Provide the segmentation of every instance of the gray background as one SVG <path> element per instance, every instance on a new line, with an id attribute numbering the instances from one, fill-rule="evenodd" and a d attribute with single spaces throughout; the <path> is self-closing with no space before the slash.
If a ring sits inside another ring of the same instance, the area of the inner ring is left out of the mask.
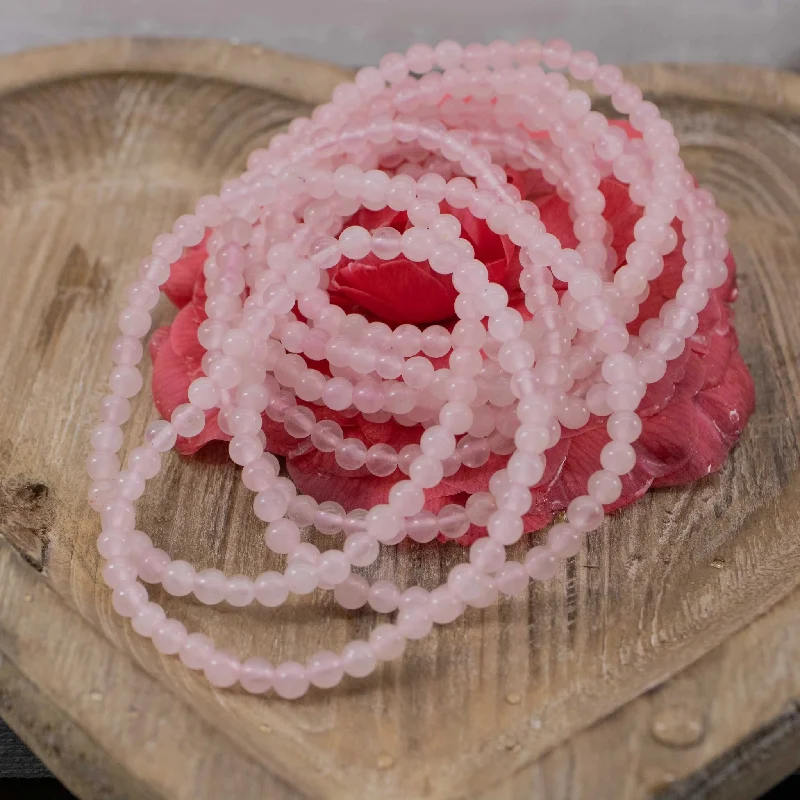
<path id="1" fill-rule="evenodd" d="M 254 43 L 349 65 L 374 63 L 385 51 L 403 49 L 417 40 L 432 42 L 451 37 L 462 42 L 562 36 L 578 47 L 591 49 L 607 61 L 717 61 L 760 64 L 788 68 L 800 68 L 800 0 L 0 0 L 0 53 L 87 37 L 124 35 L 205 36 Z"/>

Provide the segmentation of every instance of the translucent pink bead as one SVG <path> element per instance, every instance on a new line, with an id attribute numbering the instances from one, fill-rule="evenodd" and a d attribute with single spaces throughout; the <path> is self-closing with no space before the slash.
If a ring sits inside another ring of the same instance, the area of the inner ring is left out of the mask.
<path id="1" fill-rule="evenodd" d="M 557 570 L 557 560 L 555 555 L 549 547 L 540 545 L 532 548 L 526 555 L 524 559 L 524 566 L 529 577 L 534 580 L 544 581 L 549 579 L 554 576 Z"/>
<path id="2" fill-rule="evenodd" d="M 341 606 L 346 609 L 353 610 L 362 607 L 367 601 L 369 589 L 369 585 L 363 577 L 359 575 L 352 574 L 344 581 L 336 585 L 333 591 L 335 601 Z"/>
<path id="3" fill-rule="evenodd" d="M 366 463 L 367 455 L 367 447 L 363 442 L 357 439 L 344 439 L 337 447 L 335 453 L 335 458 L 338 465 L 344 469 L 349 470 L 356 470 L 362 467 Z"/>
<path id="4" fill-rule="evenodd" d="M 264 659 L 259 657 L 251 657 L 243 662 L 239 671 L 239 681 L 242 687 L 248 692 L 252 694 L 262 694 L 268 691 L 272 686 L 274 674 L 274 669 L 270 663 Z"/>
<path id="5" fill-rule="evenodd" d="M 423 510 L 406 520 L 405 531 L 406 535 L 413 540 L 420 543 L 426 543 L 431 541 L 439 534 L 439 524 L 437 516 L 428 510 Z"/>
<path id="6" fill-rule="evenodd" d="M 529 580 L 529 576 L 524 566 L 517 562 L 512 562 L 505 563 L 494 577 L 494 582 L 499 592 L 509 596 L 519 596 L 526 590 Z"/>
<path id="7" fill-rule="evenodd" d="M 367 451 L 365 461 L 365 465 L 371 474 L 380 477 L 384 477 L 393 473 L 397 466 L 397 452 L 391 447 L 384 444 L 379 444 L 371 446 Z"/>
<path id="8" fill-rule="evenodd" d="M 632 446 L 626 442 L 616 441 L 612 441 L 603 447 L 599 458 L 604 469 L 608 470 L 618 475 L 622 475 L 626 474 L 632 470 L 636 461 L 636 455 Z"/>
<path id="9" fill-rule="evenodd" d="M 446 624 L 455 620 L 464 611 L 464 602 L 447 586 L 439 586 L 431 592 L 427 606 L 427 614 L 432 621 L 438 624 Z"/>
<path id="10" fill-rule="evenodd" d="M 206 635 L 199 633 L 190 633 L 181 648 L 179 655 L 181 662 L 190 669 L 197 670 L 203 670 L 214 653 L 214 649 L 212 641 Z"/>
<path id="11" fill-rule="evenodd" d="M 548 533 L 547 540 L 548 549 L 558 558 L 567 558 L 578 554 L 582 546 L 583 536 L 579 531 L 572 526 L 566 523 L 558 523 L 552 527 Z"/>
<path id="12" fill-rule="evenodd" d="M 207 657 L 203 668 L 206 679 L 214 686 L 218 688 L 227 688 L 232 686 L 238 681 L 241 669 L 241 665 L 238 659 L 229 653 L 222 651 L 215 651 Z"/>
<path id="13" fill-rule="evenodd" d="M 254 500 L 254 511 L 257 517 L 267 522 L 272 522 L 278 520 L 284 516 L 288 508 L 288 499 L 278 488 L 272 488 L 258 493 Z"/>
<path id="14" fill-rule="evenodd" d="M 604 513 L 602 505 L 596 500 L 588 496 L 584 496 L 573 499 L 567 509 L 567 518 L 570 524 L 578 530 L 582 532 L 588 532 L 597 528 L 603 521 Z"/>
<path id="15" fill-rule="evenodd" d="M 287 586 L 292 593 L 302 595 L 310 593 L 317 587 L 319 580 L 318 571 L 315 565 L 301 561 L 294 561 L 287 566 L 284 575 Z"/>
<path id="16" fill-rule="evenodd" d="M 148 602 L 146 589 L 140 584 L 131 582 L 114 589 L 112 596 L 112 605 L 115 611 L 122 616 L 127 617 L 132 617 Z"/>
<path id="17" fill-rule="evenodd" d="M 155 629 L 152 635 L 152 640 L 157 649 L 162 653 L 166 655 L 174 655 L 180 652 L 188 637 L 188 634 L 184 625 L 177 620 L 171 619 L 166 619 L 159 625 Z"/>
<path id="18" fill-rule="evenodd" d="M 254 585 L 255 599 L 262 605 L 266 607 L 279 607 L 287 600 L 289 592 L 289 588 L 283 575 L 273 571 L 263 572 L 255 581 Z"/>
<path id="19" fill-rule="evenodd" d="M 253 581 L 243 575 L 236 575 L 227 579 L 226 593 L 225 597 L 228 603 L 235 607 L 244 607 L 250 604 L 254 598 L 254 588 Z"/>
<path id="20" fill-rule="evenodd" d="M 621 481 L 618 475 L 607 470 L 599 470 L 592 474 L 588 482 L 588 492 L 591 497 L 604 505 L 607 505 L 614 502 L 620 497 L 622 490 L 622 486 Z"/>
<path id="21" fill-rule="evenodd" d="M 198 435 L 203 429 L 205 425 L 205 416 L 202 410 L 197 406 L 189 404 L 184 404 L 177 407 L 173 412 L 171 418 L 172 425 L 178 435 L 188 438 Z"/>
<path id="22" fill-rule="evenodd" d="M 311 684 L 319 688 L 332 688 L 340 683 L 344 673 L 342 659 L 336 654 L 330 651 L 320 651 L 310 657 L 306 665 L 306 673 Z"/>
<path id="23" fill-rule="evenodd" d="M 171 424 L 162 420 L 151 423 L 145 431 L 145 438 L 157 452 L 166 452 L 174 447 L 177 436 L 175 429 Z"/>
<path id="24" fill-rule="evenodd" d="M 197 573 L 194 579 L 193 592 L 198 599 L 203 603 L 209 605 L 214 605 L 220 603 L 225 599 L 228 586 L 227 578 L 223 572 L 217 569 L 210 568 L 201 570 Z"/>
<path id="25" fill-rule="evenodd" d="M 160 549 L 149 548 L 139 559 L 139 575 L 142 580 L 149 583 L 161 583 L 164 573 L 171 561 L 167 553 Z"/>
<path id="26" fill-rule="evenodd" d="M 489 573 L 495 572 L 501 568 L 505 562 L 505 548 L 497 542 L 489 538 L 486 538 L 478 540 L 471 545 L 469 553 L 471 562 L 484 572 Z"/>
<path id="27" fill-rule="evenodd" d="M 102 423 L 93 429 L 90 436 L 91 445 L 94 450 L 115 453 L 121 448 L 123 441 L 123 434 L 121 429 L 117 425 L 113 425 L 109 423 Z"/>
<path id="28" fill-rule="evenodd" d="M 178 597 L 187 595 L 193 591 L 196 575 L 195 568 L 188 562 L 181 560 L 171 561 L 169 566 L 165 569 L 162 578 L 162 584 L 165 590 L 170 594 Z"/>
<path id="29" fill-rule="evenodd" d="M 405 648 L 405 638 L 395 625 L 388 624 L 383 624 L 376 627 L 371 633 L 369 637 L 369 643 L 377 659 L 381 661 L 388 661 L 400 658 Z"/>
<path id="30" fill-rule="evenodd" d="M 331 550 L 322 554 L 318 561 L 317 568 L 320 581 L 332 585 L 336 585 L 342 583 L 350 574 L 350 562 L 346 554 L 338 550 Z"/>
<path id="31" fill-rule="evenodd" d="M 425 501 L 424 493 L 421 486 L 410 480 L 396 482 L 389 493 L 389 506 L 396 515 L 409 516 L 419 513 L 422 509 Z M 372 511 L 366 516 L 367 531 L 371 532 L 370 523 Z M 382 542 L 391 537 L 386 534 L 377 536 Z M 391 529 L 397 534 L 402 526 L 392 525 Z M 388 511 L 384 517 L 389 519 Z"/>
<path id="32" fill-rule="evenodd" d="M 344 672 L 350 676 L 360 678 L 365 677 L 374 671 L 377 665 L 377 658 L 370 644 L 364 641 L 354 641 L 349 643 L 342 649 L 341 658 L 341 662 Z"/>
<path id="33" fill-rule="evenodd" d="M 343 255 L 348 258 L 353 259 L 365 258 L 370 251 L 371 245 L 371 235 L 363 228 L 359 226 L 352 226 L 342 231 L 339 237 L 339 244 Z"/>
<path id="34" fill-rule="evenodd" d="M 395 610 L 398 606 L 400 595 L 399 591 L 395 584 L 387 580 L 378 580 L 370 588 L 368 595 L 368 601 L 370 606 L 376 611 L 383 613 L 389 613 Z"/>
<path id="35" fill-rule="evenodd" d="M 135 565 L 131 559 L 122 555 L 121 557 L 112 558 L 103 566 L 102 571 L 103 580 L 110 588 L 115 589 L 130 585 L 135 581 L 137 573 Z"/>
<path id="36" fill-rule="evenodd" d="M 413 605 L 401 608 L 398 614 L 396 624 L 398 629 L 405 638 L 414 640 L 424 638 L 432 629 L 433 621 L 425 605 Z"/>
<path id="37" fill-rule="evenodd" d="M 437 518 L 439 530 L 445 537 L 449 538 L 456 539 L 463 535 L 469 530 L 470 522 L 466 512 L 463 507 L 453 504 L 448 504 L 441 508 Z"/>
<path id="38" fill-rule="evenodd" d="M 274 668 L 273 677 L 273 687 L 276 694 L 285 699 L 295 699 L 306 693 L 310 683 L 308 674 L 304 666 L 296 662 L 282 662 Z"/>
<path id="39" fill-rule="evenodd" d="M 164 609 L 156 603 L 148 602 L 140 608 L 131 618 L 132 627 L 140 636 L 151 637 L 159 626 L 165 621 L 166 617 Z"/>

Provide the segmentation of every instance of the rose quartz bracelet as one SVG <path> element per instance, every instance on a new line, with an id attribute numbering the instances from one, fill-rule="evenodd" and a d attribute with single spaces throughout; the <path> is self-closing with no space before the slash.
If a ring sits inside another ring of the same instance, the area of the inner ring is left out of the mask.
<path id="1" fill-rule="evenodd" d="M 413 45 L 405 55 L 390 54 L 335 90 L 331 101 L 249 156 L 246 171 L 156 239 L 118 320 L 121 334 L 112 347 L 111 393 L 101 403 L 102 422 L 91 433 L 89 500 L 103 520 L 98 545 L 115 609 L 164 654 L 177 655 L 189 669 L 202 670 L 212 685 L 298 698 L 311 686 L 330 689 L 346 675 L 364 678 L 382 661 L 400 658 L 407 640 L 419 639 L 472 606 L 480 608 L 555 575 L 558 559 L 575 555 L 621 493 L 621 479 L 637 464 L 633 444 L 643 428 L 636 411 L 649 385 L 659 380 L 696 330 L 710 291 L 726 281 L 727 218 L 685 170 L 672 127 L 619 71 L 557 39 L 544 45 L 532 40 L 519 43 Z M 254 514 L 266 523 L 265 544 L 287 558 L 284 572 L 266 571 L 254 579 L 174 561 L 135 526 L 135 503 L 179 436 L 197 436 L 214 410 L 246 487 L 254 492 Z M 257 656 L 241 661 L 165 614 L 139 580 L 209 604 L 281 606 L 291 594 L 328 590 L 348 610 L 368 605 L 397 617 L 341 649 L 275 665 Z M 204 269 L 207 319 L 198 330 L 203 370 L 169 420 L 154 421 L 121 470 L 122 429 L 143 381 L 138 366 L 154 308 L 173 262 L 207 237 Z M 455 327 L 399 325 L 395 330 L 331 304 L 327 274 L 344 258 L 370 255 L 385 261 L 402 256 L 450 277 L 457 292 Z M 607 418 L 608 441 L 583 495 L 568 504 L 566 521 L 552 526 L 544 543 L 530 548 L 522 563 L 506 560 L 506 547 L 520 541 L 534 488 L 544 476 L 547 451 L 561 439 L 563 428 L 581 428 L 592 415 Z M 339 467 L 384 476 L 399 472 L 386 504 L 347 511 L 333 499 L 319 504 L 282 477 L 262 430 L 262 414 L 281 424 L 298 445 L 334 454 Z M 371 585 L 358 571 L 374 563 L 384 545 L 461 536 L 472 524 L 487 530 L 443 584 L 431 591 L 380 580 Z M 464 209 L 518 247 L 526 312 L 510 307 L 507 291 L 493 281 L 447 208 Z M 565 249 L 507 178 L 506 168 L 538 170 L 568 203 L 578 246 Z M 600 181 L 611 174 L 628 187 L 631 201 L 643 209 L 623 266 L 615 270 Z M 461 467 L 484 466 L 492 453 L 510 456 L 484 491 L 435 513 L 425 510 L 425 493 Z M 366 446 L 314 410 L 326 407 L 342 414 L 424 427 L 419 443 L 396 451 L 385 445 Z M 678 242 L 675 223 L 685 236 L 683 280 L 675 296 L 633 336 L 627 329 Z M 589 95 L 571 85 L 563 70 L 577 81 L 590 81 L 643 136 L 635 141 L 591 107 Z M 359 208 L 406 212 L 409 229 L 344 227 Z M 339 545 L 323 552 L 303 539 L 303 529 L 312 525 Z M 330 375 L 310 365 L 327 361 Z"/>

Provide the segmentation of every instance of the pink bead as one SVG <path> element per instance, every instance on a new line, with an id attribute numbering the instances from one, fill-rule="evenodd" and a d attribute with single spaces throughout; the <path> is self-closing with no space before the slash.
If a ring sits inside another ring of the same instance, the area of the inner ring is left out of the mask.
<path id="1" fill-rule="evenodd" d="M 487 578 L 479 569 L 472 564 L 459 564 L 451 570 L 447 580 L 447 585 L 464 603 L 470 603 L 480 597 L 486 588 Z"/>
<path id="2" fill-rule="evenodd" d="M 186 438 L 190 438 L 199 434 L 203 429 L 205 425 L 205 416 L 202 410 L 197 406 L 189 404 L 185 404 L 177 406 L 172 414 L 171 419 L 172 424 L 177 434 Z"/>
<path id="3" fill-rule="evenodd" d="M 115 394 L 104 397 L 100 407 L 100 414 L 104 422 L 116 426 L 121 425 L 129 419 L 131 412 L 130 400 Z"/>
<path id="4" fill-rule="evenodd" d="M 383 444 L 377 444 L 369 448 L 366 454 L 365 465 L 371 474 L 380 477 L 388 476 L 394 472 L 397 466 L 397 453 L 390 446 Z"/>
<path id="5" fill-rule="evenodd" d="M 300 561 L 295 561 L 288 565 L 284 574 L 286 584 L 290 592 L 300 595 L 308 594 L 316 588 L 319 582 L 318 571 L 315 565 Z"/>
<path id="6" fill-rule="evenodd" d="M 585 496 L 576 498 L 572 500 L 567 509 L 567 518 L 570 524 L 580 532 L 588 532 L 597 528 L 603 521 L 604 513 L 602 505 L 597 501 L 589 497 Z"/>
<path id="7" fill-rule="evenodd" d="M 144 605 L 135 613 L 131 619 L 133 629 L 140 635 L 147 637 L 151 637 L 159 626 L 166 620 L 166 615 L 163 608 L 155 603 L 149 602 Z"/>
<path id="8" fill-rule="evenodd" d="M 392 538 L 388 533 L 389 529 L 397 534 L 401 527 L 397 515 L 410 516 L 419 513 L 424 506 L 425 498 L 422 487 L 409 480 L 397 482 L 389 492 L 389 506 L 395 516 L 390 517 L 387 511 L 382 518 L 389 520 L 391 524 L 386 533 L 380 533 L 375 537 L 382 541 Z M 375 507 L 367 516 L 366 520 L 368 532 L 372 532 L 370 526 L 370 520 L 374 519 Z"/>
<path id="9" fill-rule="evenodd" d="M 323 400 L 326 405 L 333 410 L 343 410 L 349 407 L 353 401 L 353 392 L 351 384 L 343 378 L 333 378 L 328 380 L 322 395 Z"/>
<path id="10" fill-rule="evenodd" d="M 557 558 L 567 558 L 576 555 L 581 550 L 583 539 L 583 535 L 571 525 L 564 523 L 560 523 L 553 526 L 548 533 L 547 540 L 547 547 Z"/>
<path id="11" fill-rule="evenodd" d="M 164 571 L 162 579 L 162 584 L 164 588 L 168 593 L 178 597 L 188 595 L 193 589 L 196 576 L 195 568 L 188 562 L 181 560 L 177 560 L 172 562 Z"/>
<path id="12" fill-rule="evenodd" d="M 523 533 L 523 522 L 519 515 L 509 510 L 500 509 L 493 512 L 487 525 L 487 529 L 491 537 L 496 541 L 504 545 L 510 545 L 516 543 L 521 537 Z"/>
<path id="13" fill-rule="evenodd" d="M 274 669 L 270 663 L 264 659 L 259 657 L 251 657 L 243 662 L 239 671 L 239 681 L 242 687 L 248 692 L 252 694 L 262 694 L 268 691 L 272 686 L 274 675 Z"/>
<path id="14" fill-rule="evenodd" d="M 366 580 L 362 576 L 351 574 L 346 580 L 335 586 L 333 591 L 335 601 L 344 608 L 352 610 L 362 607 L 367 601 L 369 589 L 369 585 Z"/>
<path id="15" fill-rule="evenodd" d="M 427 613 L 431 620 L 438 624 L 446 624 L 455 620 L 464 611 L 464 603 L 448 586 L 439 586 L 430 593 L 427 609 Z"/>
<path id="16" fill-rule="evenodd" d="M 468 499 L 465 505 L 465 511 L 470 522 L 477 525 L 484 526 L 487 524 L 492 514 L 497 508 L 495 500 L 491 494 L 484 492 L 480 492 L 471 495 Z"/>
<path id="17" fill-rule="evenodd" d="M 617 441 L 613 441 L 604 446 L 601 451 L 600 460 L 603 468 L 612 472 L 618 475 L 622 475 L 626 474 L 632 470 L 636 462 L 636 454 L 632 446 L 625 442 Z"/>
<path id="18" fill-rule="evenodd" d="M 119 472 L 120 466 L 120 461 L 116 454 L 107 450 L 100 450 L 89 455 L 86 460 L 86 468 L 89 475 L 93 480 L 101 480 L 115 478 Z"/>
<path id="19" fill-rule="evenodd" d="M 338 465 L 344 469 L 349 470 L 356 470 L 364 466 L 367 456 L 367 448 L 365 444 L 357 439 L 344 439 L 337 447 L 335 453 L 335 458 Z"/>
<path id="20" fill-rule="evenodd" d="M 109 423 L 101 423 L 92 430 L 90 437 L 91 445 L 94 450 L 115 453 L 121 448 L 123 441 L 123 436 L 122 431 L 117 425 L 113 425 Z"/>
<path id="21" fill-rule="evenodd" d="M 350 676 L 360 678 L 365 677 L 374 671 L 377 665 L 377 659 L 370 644 L 364 641 L 354 641 L 347 644 L 343 649 L 341 655 L 341 662 L 344 672 Z"/>
<path id="22" fill-rule="evenodd" d="M 322 650 L 310 657 L 306 665 L 306 673 L 311 684 L 319 688 L 332 688 L 340 683 L 344 673 L 342 659 L 333 652 Z"/>
<path id="23" fill-rule="evenodd" d="M 144 587 L 140 584 L 132 582 L 114 589 L 112 596 L 112 606 L 117 613 L 124 617 L 133 617 L 147 602 L 147 593 Z"/>
<path id="24" fill-rule="evenodd" d="M 188 636 L 185 626 L 177 620 L 171 619 L 166 619 L 159 625 L 155 629 L 152 635 L 152 640 L 155 646 L 162 654 L 169 655 L 174 655 L 180 652 L 181 649 L 187 640 Z"/>
<path id="25" fill-rule="evenodd" d="M 317 567 L 320 580 L 331 585 L 336 585 L 345 581 L 350 574 L 350 562 L 345 553 L 337 550 L 331 550 L 321 554 Z"/>
<path id="26" fill-rule="evenodd" d="M 179 655 L 181 662 L 190 669 L 197 670 L 201 670 L 205 669 L 206 665 L 214 654 L 214 649 L 212 641 L 206 635 L 199 633 L 190 633 L 181 648 Z"/>
<path id="27" fill-rule="evenodd" d="M 288 500 L 284 494 L 277 488 L 272 488 L 258 493 L 254 500 L 254 512 L 258 518 L 268 522 L 272 522 L 281 519 L 286 513 L 288 506 Z"/>
<path id="28" fill-rule="evenodd" d="M 374 562 L 378 556 L 379 552 L 379 545 L 377 541 L 364 532 L 357 532 L 348 536 L 343 547 L 343 551 L 353 566 L 361 567 L 368 566 Z"/>
<path id="29" fill-rule="evenodd" d="M 517 562 L 507 562 L 497 573 L 494 578 L 495 585 L 500 592 L 509 596 L 520 596 L 526 589 L 530 578 L 524 566 Z"/>
<path id="30" fill-rule="evenodd" d="M 396 624 L 398 629 L 405 638 L 415 640 L 420 639 L 427 635 L 432 629 L 433 621 L 426 607 L 422 605 L 402 607 L 398 613 Z"/>
<path id="31" fill-rule="evenodd" d="M 469 553 L 471 562 L 481 570 L 487 573 L 491 573 L 495 572 L 501 568 L 505 562 L 505 548 L 497 542 L 489 538 L 485 538 L 478 540 L 471 545 Z"/>
<path id="32" fill-rule="evenodd" d="M 439 522 L 437 516 L 428 510 L 423 510 L 406 520 L 405 531 L 407 536 L 414 541 L 421 543 L 426 543 L 432 541 L 439 534 Z"/>
<path id="33" fill-rule="evenodd" d="M 253 582 L 247 577 L 243 575 L 236 575 L 227 579 L 226 593 L 225 598 L 229 604 L 235 607 L 244 607 L 250 604 L 254 598 L 254 587 Z"/>
<path id="34" fill-rule="evenodd" d="M 129 308 L 121 312 L 118 318 L 118 323 L 120 331 L 127 337 L 141 338 L 146 335 L 150 328 L 151 322 L 150 314 L 146 310 L 139 308 Z"/>
<path id="35" fill-rule="evenodd" d="M 308 689 L 310 680 L 305 667 L 297 662 L 284 662 L 274 667 L 273 678 L 273 687 L 276 694 L 285 699 L 296 699 L 303 695 Z"/>
<path id="36" fill-rule="evenodd" d="M 175 430 L 171 424 L 162 420 L 151 423 L 145 431 L 145 438 L 156 451 L 161 452 L 166 452 L 172 448 L 175 444 L 177 436 Z"/>
<path id="37" fill-rule="evenodd" d="M 254 583 L 255 599 L 262 605 L 266 607 L 279 607 L 288 599 L 289 588 L 283 575 L 273 571 L 270 571 L 260 574 Z"/>
<path id="38" fill-rule="evenodd" d="M 352 226 L 342 231 L 339 237 L 339 243 L 343 255 L 347 258 L 354 259 L 365 258 L 370 251 L 371 245 L 371 236 L 365 229 L 359 226 Z"/>
<path id="39" fill-rule="evenodd" d="M 139 560 L 139 575 L 143 581 L 154 584 L 162 581 L 165 572 L 171 560 L 166 552 L 160 549 L 156 549 L 150 548 Z"/>
<path id="40" fill-rule="evenodd" d="M 196 597 L 203 603 L 209 605 L 214 605 L 220 603 L 225 599 L 228 587 L 228 582 L 227 578 L 223 572 L 217 569 L 203 569 L 196 573 L 193 585 L 193 591 Z"/>
<path id="41" fill-rule="evenodd" d="M 405 648 L 405 639 L 396 626 L 389 624 L 383 624 L 376 627 L 371 633 L 369 637 L 369 643 L 377 659 L 381 661 L 388 661 L 397 659 L 401 656 Z"/>
<path id="42" fill-rule="evenodd" d="M 211 685 L 218 688 L 227 688 L 232 686 L 238 681 L 241 669 L 241 665 L 238 659 L 229 653 L 222 651 L 215 651 L 209 655 L 203 667 L 205 676 Z"/>
<path id="43" fill-rule="evenodd" d="M 375 610 L 381 613 L 390 613 L 398 607 L 400 593 L 395 584 L 387 580 L 380 580 L 375 582 L 369 590 L 368 599 L 369 605 Z"/>
<path id="44" fill-rule="evenodd" d="M 456 539 L 464 535 L 469 530 L 470 522 L 468 517 L 463 507 L 453 504 L 449 504 L 442 507 L 439 512 L 437 519 L 439 530 L 446 538 Z"/>
<path id="45" fill-rule="evenodd" d="M 541 546 L 534 546 L 526 555 L 524 559 L 524 566 L 529 577 L 534 580 L 544 581 L 549 579 L 554 576 L 557 570 L 557 560 L 554 554 L 549 547 Z"/>
<path id="46" fill-rule="evenodd" d="M 130 586 L 135 581 L 137 573 L 136 568 L 132 560 L 129 557 L 121 556 L 109 560 L 102 568 L 102 573 L 103 579 L 107 586 L 113 589 L 117 589 L 126 586 Z"/>
<path id="47" fill-rule="evenodd" d="M 130 546 L 127 533 L 121 532 L 111 531 L 113 532 L 101 533 L 97 541 L 97 545 L 98 553 L 105 559 L 115 559 L 115 558 L 128 555 L 130 550 Z"/>
<path id="48" fill-rule="evenodd" d="M 137 339 L 130 336 L 121 336 L 112 344 L 111 355 L 114 362 L 121 365 L 135 365 L 140 361 L 143 355 L 143 348 L 141 343 Z"/>

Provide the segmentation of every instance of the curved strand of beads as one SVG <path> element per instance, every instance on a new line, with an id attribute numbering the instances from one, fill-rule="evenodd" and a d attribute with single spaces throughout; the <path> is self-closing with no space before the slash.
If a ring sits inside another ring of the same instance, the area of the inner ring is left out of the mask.
<path id="1" fill-rule="evenodd" d="M 156 239 L 118 319 L 121 335 L 112 346 L 113 367 L 87 462 L 90 502 L 102 517 L 98 546 L 115 609 L 164 654 L 176 654 L 191 669 L 202 670 L 213 685 L 299 698 L 311 686 L 334 687 L 345 674 L 363 678 L 382 661 L 401 657 L 406 640 L 421 638 L 465 611 L 526 590 L 528 580 L 547 580 L 603 521 L 605 506 L 620 498 L 622 477 L 636 465 L 635 442 L 643 427 L 636 412 L 648 385 L 659 380 L 693 334 L 710 290 L 726 281 L 727 218 L 685 170 L 672 127 L 618 69 L 557 39 L 544 45 L 532 40 L 518 44 L 412 46 L 405 55 L 390 54 L 335 90 L 332 100 L 249 156 L 246 171 Z M 179 436 L 199 435 L 214 409 L 246 488 L 255 492 L 254 513 L 267 524 L 265 542 L 272 551 L 287 555 L 286 569 L 249 578 L 172 560 L 135 526 L 135 503 Z M 281 606 L 289 596 L 325 588 L 345 608 L 371 607 L 398 616 L 342 649 L 276 665 L 256 656 L 242 661 L 165 614 L 139 580 L 212 604 Z M 206 238 L 206 320 L 198 329 L 203 371 L 169 420 L 154 421 L 121 470 L 122 425 L 144 380 L 138 368 L 154 305 L 176 259 Z M 343 257 L 357 259 L 370 254 L 383 261 L 402 256 L 453 278 L 457 323 L 454 327 L 399 325 L 395 330 L 333 306 L 326 290 L 329 272 Z M 591 415 L 607 418 L 608 441 L 584 494 L 570 502 L 566 516 L 521 562 L 507 561 L 505 548 L 521 539 L 533 488 L 544 475 L 546 453 L 568 428 L 581 428 Z M 260 426 L 263 412 L 303 446 L 334 454 L 340 468 L 397 477 L 386 504 L 347 512 L 333 500 L 319 504 L 282 477 Z M 453 568 L 444 584 L 432 590 L 368 581 L 354 570 L 372 565 L 384 545 L 461 536 L 470 525 L 485 527 L 488 535 L 469 547 L 469 561 Z M 464 210 L 518 247 L 527 316 L 509 306 L 506 290 L 492 281 L 448 209 Z M 569 250 L 545 229 L 536 207 L 508 182 L 506 169 L 538 170 L 568 203 L 578 247 Z M 623 266 L 614 271 L 600 180 L 610 174 L 629 187 L 630 200 L 643 209 Z M 462 467 L 483 466 L 492 452 L 510 456 L 483 492 L 434 514 L 424 509 L 425 492 Z M 324 406 L 343 414 L 424 427 L 419 443 L 397 452 L 386 445 L 366 446 L 314 411 Z M 676 295 L 632 337 L 627 330 L 677 240 L 675 220 L 685 235 L 683 281 Z M 572 87 L 564 71 L 577 81 L 590 81 L 643 136 L 634 140 L 595 111 L 586 92 Z M 409 229 L 344 227 L 357 209 L 405 211 Z M 345 534 L 341 547 L 323 552 L 302 538 L 302 528 L 311 525 L 332 537 Z M 327 360 L 330 376 L 309 364 Z"/>

